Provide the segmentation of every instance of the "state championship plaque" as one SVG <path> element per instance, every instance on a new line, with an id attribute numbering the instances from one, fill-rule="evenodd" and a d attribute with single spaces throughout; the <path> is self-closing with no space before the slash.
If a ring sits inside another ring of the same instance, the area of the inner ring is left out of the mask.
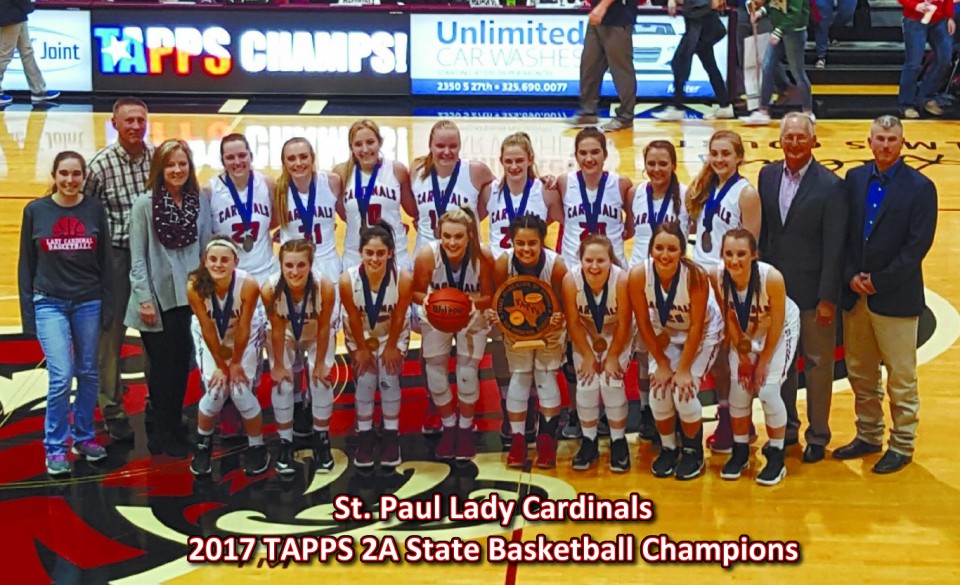
<path id="1" fill-rule="evenodd" d="M 505 336 L 512 340 L 514 349 L 542 349 L 547 346 L 543 339 L 553 314 L 560 309 L 558 301 L 549 283 L 533 276 L 516 276 L 504 282 L 494 295 L 493 307 L 499 318 L 499 324 Z"/>

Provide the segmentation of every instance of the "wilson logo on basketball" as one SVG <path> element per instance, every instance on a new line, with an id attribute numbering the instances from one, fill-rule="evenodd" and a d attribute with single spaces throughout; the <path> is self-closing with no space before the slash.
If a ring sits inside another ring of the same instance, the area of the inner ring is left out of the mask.
<path id="1" fill-rule="evenodd" d="M 434 291 L 430 294 L 429 302 L 425 308 L 427 320 L 439 331 L 450 333 L 458 332 L 468 325 L 472 317 L 473 305 L 468 295 L 456 288 L 446 287 Z"/>
<path id="2" fill-rule="evenodd" d="M 78 219 L 74 217 L 65 217 L 58 220 L 52 228 L 52 237 L 41 239 L 42 248 L 43 252 L 86 251 L 92 250 L 96 247 L 97 237 L 87 236 L 84 224 Z"/>

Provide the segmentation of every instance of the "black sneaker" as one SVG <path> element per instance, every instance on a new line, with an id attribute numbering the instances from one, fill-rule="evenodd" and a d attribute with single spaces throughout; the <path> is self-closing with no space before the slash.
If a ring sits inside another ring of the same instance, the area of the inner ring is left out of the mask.
<path id="1" fill-rule="evenodd" d="M 653 441 L 659 438 L 659 434 L 656 428 L 655 421 L 650 406 L 641 407 L 641 413 L 639 431 L 640 438 L 647 441 Z"/>
<path id="2" fill-rule="evenodd" d="M 243 464 L 244 470 L 247 475 L 257 475 L 263 473 L 268 469 L 270 461 L 269 453 L 265 445 L 249 446 L 243 456 Z"/>
<path id="3" fill-rule="evenodd" d="M 385 430 L 381 437 L 381 466 L 395 467 L 401 464 L 402 462 L 398 431 L 394 430 Z"/>
<path id="4" fill-rule="evenodd" d="M 312 406 L 308 403 L 304 401 L 294 402 L 293 433 L 295 437 L 302 438 L 308 438 L 314 433 L 313 425 Z"/>
<path id="5" fill-rule="evenodd" d="M 181 459 L 187 456 L 189 452 L 187 447 L 175 433 L 166 431 L 161 433 L 160 438 L 160 446 L 163 453 L 174 458 Z"/>
<path id="6" fill-rule="evenodd" d="M 682 444 L 681 459 L 676 469 L 675 473 L 677 480 L 689 480 L 698 477 L 704 470 L 703 432 L 701 427 L 697 434 L 693 437 L 688 437 L 680 430 Z"/>
<path id="7" fill-rule="evenodd" d="M 770 486 L 776 485 L 781 482 L 786 475 L 786 468 L 784 464 L 784 450 L 771 447 L 768 447 L 763 454 L 767 457 L 767 464 L 760 473 L 756 476 L 756 482 L 761 485 Z"/>
<path id="8" fill-rule="evenodd" d="M 631 465 L 629 447 L 625 438 L 615 440 L 611 440 L 610 447 L 610 470 L 616 473 L 624 473 L 630 470 Z"/>
<path id="9" fill-rule="evenodd" d="M 276 472 L 282 475 L 293 474 L 295 471 L 294 466 L 293 447 L 293 443 L 285 439 L 281 439 L 275 464 Z"/>
<path id="10" fill-rule="evenodd" d="M 720 475 L 722 479 L 731 480 L 739 479 L 743 470 L 749 468 L 749 444 L 745 443 L 737 443 L 735 442 L 732 447 L 732 455 L 721 471 Z"/>
<path id="11" fill-rule="evenodd" d="M 651 470 L 654 476 L 660 478 L 665 478 L 674 474 L 677 464 L 679 453 L 678 449 L 673 449 L 662 447 L 658 456 L 654 461 L 651 467 Z"/>
<path id="12" fill-rule="evenodd" d="M 596 440 L 582 437 L 580 447 L 572 462 L 572 467 L 574 470 L 581 471 L 589 469 L 593 463 L 597 460 L 598 456 L 597 444 Z"/>
<path id="13" fill-rule="evenodd" d="M 328 431 L 315 431 L 313 438 L 313 457 L 319 473 L 329 473 L 334 467 L 334 461 L 331 452 L 331 448 Z"/>
<path id="14" fill-rule="evenodd" d="M 197 443 L 193 459 L 190 466 L 190 471 L 196 476 L 202 476 L 209 475 L 212 471 L 211 461 L 212 449 L 212 435 L 201 435 Z"/>
<path id="15" fill-rule="evenodd" d="M 578 416 L 575 410 L 570 410 L 568 416 L 566 423 L 561 431 L 561 437 L 567 439 L 574 439 L 582 437 L 582 432 L 581 430 Z"/>
<path id="16" fill-rule="evenodd" d="M 115 441 L 133 441 L 135 433 L 128 419 L 123 418 L 107 421 L 107 425 L 109 436 Z"/>
<path id="17" fill-rule="evenodd" d="M 363 431 L 358 433 L 357 447 L 354 459 L 355 466 L 359 468 L 371 468 L 374 464 L 374 446 L 375 438 L 373 429 L 368 431 Z"/>

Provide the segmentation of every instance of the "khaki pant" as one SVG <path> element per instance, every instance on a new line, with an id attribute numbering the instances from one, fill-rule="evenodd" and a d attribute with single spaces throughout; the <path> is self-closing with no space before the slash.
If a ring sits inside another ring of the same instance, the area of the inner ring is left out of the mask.
<path id="1" fill-rule="evenodd" d="M 869 310 L 865 297 L 860 298 L 852 311 L 843 313 L 844 339 L 848 377 L 854 392 L 857 433 L 858 438 L 870 444 L 879 445 L 883 443 L 884 419 L 882 404 L 884 392 L 881 383 L 881 362 L 886 368 L 888 376 L 887 386 L 893 425 L 889 442 L 890 449 L 907 456 L 913 455 L 920 400 L 918 393 L 916 367 L 917 363 L 916 352 L 918 317 L 891 317 L 879 315 Z"/>
<path id="2" fill-rule="evenodd" d="M 27 21 L 21 23 L 0 27 L 0 87 L 2 87 L 2 81 L 7 68 L 14 54 L 14 50 L 18 50 L 23 67 L 32 94 L 42 94 L 46 92 L 46 86 L 42 75 L 34 57 L 34 52 L 29 36 Z"/>

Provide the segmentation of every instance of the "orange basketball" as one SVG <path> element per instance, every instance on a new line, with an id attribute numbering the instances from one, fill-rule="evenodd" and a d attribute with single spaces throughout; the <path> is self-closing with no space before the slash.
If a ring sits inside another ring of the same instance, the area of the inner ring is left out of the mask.
<path id="1" fill-rule="evenodd" d="M 455 333 L 465 328 L 469 323 L 472 317 L 472 304 L 467 294 L 456 288 L 449 287 L 433 291 L 430 295 L 425 310 L 427 319 L 433 327 L 440 331 L 448 333 Z"/>

